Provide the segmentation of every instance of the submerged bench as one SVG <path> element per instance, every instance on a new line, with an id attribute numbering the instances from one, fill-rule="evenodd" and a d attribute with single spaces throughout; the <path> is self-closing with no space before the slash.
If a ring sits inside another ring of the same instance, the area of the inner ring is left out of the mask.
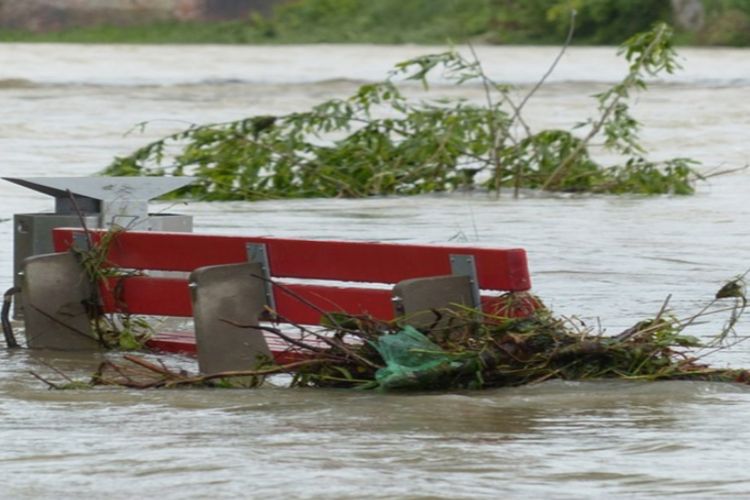
<path id="1" fill-rule="evenodd" d="M 92 285 L 71 248 L 87 249 L 90 236 L 96 246 L 105 236 L 112 239 L 107 244 L 106 267 L 120 271 L 99 285 L 99 308 L 101 312 L 193 318 L 195 332 L 157 333 L 149 346 L 166 352 L 197 353 L 202 373 L 254 367 L 259 355 L 273 356 L 281 364 L 298 358 L 299 353 L 291 352 L 287 344 L 263 334 L 261 330 L 253 328 L 267 311 L 275 311 L 277 320 L 294 324 L 318 325 L 324 313 L 344 313 L 388 320 L 401 315 L 417 326 L 436 320 L 432 311 L 456 303 L 482 309 L 488 313 L 507 317 L 528 315 L 536 304 L 520 295 L 520 300 L 508 299 L 531 288 L 525 250 L 493 248 L 205 235 L 199 234 L 125 231 L 113 234 L 100 231 L 85 233 L 80 229 L 54 229 L 55 254 L 30 257 L 24 264 L 23 296 L 28 346 L 69 349 L 91 348 L 97 342 L 91 334 L 89 297 Z"/>

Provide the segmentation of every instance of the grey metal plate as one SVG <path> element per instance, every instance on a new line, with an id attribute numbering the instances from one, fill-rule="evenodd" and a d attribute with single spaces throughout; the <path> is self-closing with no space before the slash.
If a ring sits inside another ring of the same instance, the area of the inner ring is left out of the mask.
<path id="1" fill-rule="evenodd" d="M 67 191 L 70 190 L 74 195 L 83 196 L 97 200 L 108 201 L 124 199 L 137 200 L 149 200 L 194 182 L 195 177 L 26 177 L 22 178 L 2 177 L 5 180 L 57 198 L 68 197 Z"/>
<path id="2" fill-rule="evenodd" d="M 432 311 L 450 308 L 454 303 L 472 307 L 473 301 L 473 285 L 469 276 L 450 276 L 442 276 L 404 280 L 395 285 L 393 291 L 395 311 L 397 316 L 404 316 L 404 323 L 419 328 L 426 328 L 434 325 L 438 327 L 445 323 L 445 319 L 441 319 Z"/>
<path id="3" fill-rule="evenodd" d="M 252 275 L 262 275 L 261 263 L 242 263 L 236 264 L 201 267 L 190 274 L 195 332 L 200 372 L 205 373 L 252 369 L 257 366 L 259 356 L 271 357 L 271 353 L 261 331 L 246 326 L 257 326 L 259 316 L 263 312 L 266 301 L 264 282 Z"/>
<path id="4" fill-rule="evenodd" d="M 72 252 L 40 255 L 26 259 L 23 266 L 22 298 L 24 307 L 25 330 L 28 348 L 36 348 L 70 350 L 91 350 L 99 348 L 99 343 L 93 333 L 85 304 L 90 292 L 88 278 Z"/>
<path id="5" fill-rule="evenodd" d="M 52 229 L 58 227 L 80 227 L 80 218 L 76 216 L 52 214 L 15 214 L 14 219 L 14 265 L 13 269 L 14 285 L 21 286 L 22 280 L 20 273 L 24 260 L 30 256 L 51 253 L 55 252 L 52 237 Z M 98 216 L 88 216 L 84 218 L 87 227 L 98 227 Z M 14 305 L 14 317 L 20 319 L 22 315 L 22 308 L 19 300 Z"/>

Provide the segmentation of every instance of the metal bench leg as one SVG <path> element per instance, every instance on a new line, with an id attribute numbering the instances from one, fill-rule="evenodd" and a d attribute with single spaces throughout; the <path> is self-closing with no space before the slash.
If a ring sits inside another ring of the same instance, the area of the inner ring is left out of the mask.
<path id="1" fill-rule="evenodd" d="M 93 332 L 89 315 L 86 305 L 91 296 L 89 279 L 81 265 L 71 252 L 47 254 L 30 257 L 24 260 L 23 267 L 22 296 L 27 344 L 28 348 L 38 348 L 68 350 L 89 350 L 98 349 L 100 345 Z"/>
<path id="2" fill-rule="evenodd" d="M 251 327 L 258 325 L 259 318 L 266 304 L 266 293 L 264 281 L 252 275 L 263 276 L 263 269 L 260 263 L 235 264 L 201 267 L 190 274 L 190 282 L 199 366 L 201 373 L 213 373 L 238 370 L 249 370 L 256 367 L 260 357 L 271 358 L 271 354 L 262 332 Z"/>

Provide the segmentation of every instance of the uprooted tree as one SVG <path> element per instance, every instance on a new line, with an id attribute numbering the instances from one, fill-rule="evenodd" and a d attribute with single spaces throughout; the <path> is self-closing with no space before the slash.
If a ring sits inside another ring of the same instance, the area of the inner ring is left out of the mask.
<path id="1" fill-rule="evenodd" d="M 526 188 L 554 191 L 659 194 L 691 194 L 694 181 L 700 178 L 691 159 L 681 158 L 658 162 L 649 161 L 637 135 L 641 124 L 630 114 L 628 100 L 632 93 L 646 89 L 646 77 L 672 72 L 677 68 L 671 28 L 661 23 L 652 30 L 632 36 L 620 48 L 630 67 L 622 81 L 596 96 L 599 115 L 575 126 L 580 136 L 569 130 L 532 130 L 523 117 L 523 109 L 549 73 L 523 99 L 517 99 L 511 86 L 491 80 L 473 50 L 468 58 L 455 50 L 419 57 L 398 64 L 386 81 L 362 85 L 350 98 L 325 101 L 308 111 L 276 116 L 255 116 L 235 121 L 194 126 L 144 146 L 128 156 L 117 158 L 104 172 L 109 175 L 195 175 L 199 181 L 180 193 L 208 200 L 247 200 L 300 197 L 360 197 L 373 195 L 414 194 L 483 187 L 496 192 Z M 482 104 L 459 100 L 412 100 L 404 96 L 403 87 L 408 80 L 420 81 L 427 92 L 429 75 L 441 70 L 444 78 L 459 86 L 470 82 L 482 85 L 486 101 Z M 604 166 L 592 157 L 589 148 L 595 138 L 623 160 L 618 165 Z"/>

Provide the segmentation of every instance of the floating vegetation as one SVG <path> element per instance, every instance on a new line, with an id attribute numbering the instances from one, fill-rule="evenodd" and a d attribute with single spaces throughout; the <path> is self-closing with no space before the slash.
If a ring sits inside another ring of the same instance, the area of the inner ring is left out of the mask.
<path id="1" fill-rule="evenodd" d="M 322 325 L 328 341 L 323 345 L 316 341 L 322 333 L 299 326 L 301 335 L 288 342 L 289 350 L 300 354 L 300 361 L 279 366 L 268 359 L 259 369 L 208 374 L 190 374 L 184 371 L 171 369 L 161 361 L 150 361 L 140 356 L 125 355 L 121 361 L 105 360 L 87 384 L 91 387 L 101 385 L 138 388 L 203 387 L 258 387 L 270 375 L 290 373 L 292 387 L 313 387 L 416 391 L 495 388 L 537 383 L 553 379 L 574 380 L 614 379 L 647 381 L 664 380 L 685 380 L 750 383 L 750 370 L 714 368 L 702 361 L 706 355 L 735 345 L 744 339 L 734 335 L 734 328 L 747 307 L 743 275 L 727 283 L 705 307 L 695 315 L 680 319 L 670 313 L 667 299 L 656 316 L 641 322 L 615 336 L 605 336 L 574 319 L 557 317 L 542 305 L 529 317 L 511 318 L 489 315 L 473 309 L 461 307 L 435 311 L 436 321 L 433 327 L 418 329 L 408 325 L 408 317 L 384 323 L 365 316 L 328 315 Z M 685 332 L 699 320 L 718 313 L 728 313 L 728 320 L 718 334 L 707 343 Z M 264 331 L 278 334 L 283 341 L 291 338 L 274 327 L 262 327 Z M 68 382 L 62 386 L 80 388 L 80 383 Z"/>
<path id="2" fill-rule="evenodd" d="M 91 323 L 91 330 L 102 349 L 141 350 L 153 336 L 153 329 L 150 323 L 143 317 L 126 313 L 113 313 L 107 314 L 103 313 L 100 287 L 104 287 L 108 292 L 114 287 L 114 298 L 119 296 L 118 290 L 124 279 L 141 274 L 139 270 L 127 270 L 111 265 L 108 261 L 109 252 L 118 235 L 127 229 L 115 226 L 102 233 L 95 242 L 82 214 L 72 194 L 68 192 L 70 199 L 79 216 L 79 220 L 85 236 L 85 248 L 74 247 L 73 249 L 89 281 L 89 295 L 85 303 Z"/>
<path id="3" fill-rule="evenodd" d="M 693 159 L 677 158 L 656 162 L 648 159 L 638 136 L 641 124 L 631 115 L 628 102 L 632 95 L 647 88 L 646 78 L 673 72 L 678 68 L 669 25 L 660 24 L 627 40 L 620 49 L 629 67 L 621 82 L 595 96 L 598 114 L 566 130 L 533 131 L 525 119 L 523 109 L 556 66 L 572 38 L 572 26 L 563 50 L 540 81 L 521 98 L 512 87 L 489 77 L 472 47 L 468 57 L 455 50 L 426 55 L 399 63 L 384 82 L 363 85 L 349 98 L 328 100 L 307 111 L 275 116 L 254 116 L 235 121 L 194 126 L 141 147 L 128 156 L 118 158 L 103 172 L 108 175 L 194 175 L 199 181 L 180 192 L 203 200 L 245 200 L 311 197 L 362 197 L 374 195 L 406 195 L 478 188 L 494 191 L 510 190 L 517 196 L 521 188 L 568 192 L 662 194 L 692 194 L 698 175 Z M 473 84 L 484 90 L 481 104 L 459 99 L 414 100 L 402 93 L 408 81 L 421 82 L 427 92 L 428 79 L 436 73 L 454 85 Z M 594 159 L 590 148 L 595 141 L 622 160 L 618 164 L 606 166 Z"/>

